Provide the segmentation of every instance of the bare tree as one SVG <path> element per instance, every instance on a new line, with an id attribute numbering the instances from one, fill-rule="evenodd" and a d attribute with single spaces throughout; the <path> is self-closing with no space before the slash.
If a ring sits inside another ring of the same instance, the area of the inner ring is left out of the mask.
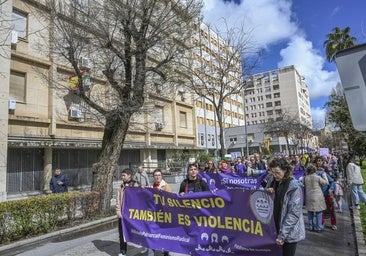
<path id="1" fill-rule="evenodd" d="M 221 156 L 223 158 L 226 152 L 224 141 L 225 118 L 224 107 L 225 102 L 230 102 L 232 97 L 239 95 L 243 95 L 246 85 L 243 81 L 243 77 L 249 76 L 256 64 L 257 59 L 255 49 L 250 43 L 250 31 L 246 31 L 243 24 L 241 27 L 229 28 L 224 20 L 226 27 L 226 31 L 219 31 L 218 29 L 203 25 L 203 29 L 197 25 L 196 30 L 196 35 L 193 40 L 194 48 L 192 52 L 191 60 L 186 68 L 192 76 L 189 82 L 188 86 L 198 97 L 206 100 L 213 105 L 214 113 L 220 130 L 219 137 Z M 204 34 L 200 32 L 201 29 L 210 34 L 211 39 L 208 41 Z M 242 62 L 245 56 L 252 56 L 250 63 L 249 58 Z M 217 41 L 215 43 L 209 42 L 211 40 Z"/>
<path id="2" fill-rule="evenodd" d="M 298 142 L 299 135 L 295 136 L 294 135 L 294 134 L 298 134 L 296 130 L 299 130 L 299 126 L 300 124 L 297 117 L 290 114 L 285 111 L 284 110 L 281 114 L 277 115 L 276 119 L 272 119 L 267 121 L 264 126 L 264 129 L 266 133 L 270 133 L 279 136 L 285 137 L 287 150 L 289 154 L 290 152 L 290 141 L 297 146 Z"/>
<path id="3" fill-rule="evenodd" d="M 305 146 L 307 146 L 307 142 L 308 140 L 312 135 L 312 131 L 308 126 L 303 124 L 298 120 L 294 120 L 293 124 L 292 135 L 292 140 L 296 149 L 296 153 L 298 153 L 297 150 L 300 145 L 301 151 L 302 154 L 304 151 Z"/>
<path id="4" fill-rule="evenodd" d="M 11 15 L 11 6 L 9 6 L 8 0 L 0 0 L 0 57 L 6 58 L 10 58 L 9 54 L 10 42 L 11 30 L 12 26 Z"/>
<path id="5" fill-rule="evenodd" d="M 67 1 L 49 0 L 43 8 L 47 10 L 45 18 L 49 21 L 51 33 L 51 54 L 58 63 L 72 68 L 76 75 L 76 85 L 73 89 L 72 101 L 76 100 L 81 102 L 89 108 L 94 118 L 100 120 L 104 126 L 102 149 L 98 162 L 92 166 L 93 177 L 91 190 L 100 192 L 101 198 L 101 209 L 104 213 L 109 211 L 113 188 L 112 182 L 116 167 L 125 138 L 130 125 L 134 118 L 141 113 L 147 94 L 147 81 L 158 77 L 166 81 L 178 66 L 176 59 L 181 59 L 187 49 L 185 43 L 190 41 L 191 35 L 192 21 L 197 19 L 201 6 L 200 1 L 192 0 L 181 1 L 169 0 L 131 0 L 99 1 L 95 0 L 83 1 Z M 91 84 L 86 84 L 85 77 L 85 71 L 90 75 Z M 91 61 L 90 66 L 85 67 L 83 60 Z"/>

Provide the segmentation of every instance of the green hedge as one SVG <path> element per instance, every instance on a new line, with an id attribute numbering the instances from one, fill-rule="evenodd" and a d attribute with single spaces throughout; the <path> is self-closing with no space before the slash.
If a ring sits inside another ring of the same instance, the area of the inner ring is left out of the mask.
<path id="1" fill-rule="evenodd" d="M 3 244 L 38 235 L 54 231 L 63 227 L 73 225 L 75 220 L 88 219 L 98 216 L 99 212 L 100 198 L 99 193 L 93 192 L 69 192 L 67 193 L 53 194 L 35 197 L 12 201 L 0 202 L 0 243 Z"/>
<path id="2" fill-rule="evenodd" d="M 361 206 L 360 213 L 360 218 L 362 227 L 362 231 L 364 236 L 365 243 L 366 241 L 366 208 L 362 206 L 362 204 L 360 204 Z M 366 181 L 366 161 L 363 161 L 362 164 L 362 175 L 365 181 Z M 366 191 L 366 183 L 364 183 L 363 188 L 364 191 Z"/>

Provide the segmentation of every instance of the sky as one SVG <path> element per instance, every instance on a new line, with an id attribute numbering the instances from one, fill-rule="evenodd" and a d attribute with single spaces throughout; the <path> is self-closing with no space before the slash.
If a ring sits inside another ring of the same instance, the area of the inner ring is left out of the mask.
<path id="1" fill-rule="evenodd" d="M 325 49 L 323 45 L 327 34 L 331 33 L 334 27 L 346 28 L 347 26 L 351 28 L 350 35 L 356 37 L 359 44 L 366 43 L 366 0 L 203 0 L 204 4 L 203 13 L 205 23 L 224 32 L 224 19 L 230 28 L 236 28 L 244 25 L 245 30 L 250 33 L 250 42 L 263 51 L 258 67 L 252 73 L 258 73 L 292 65 L 305 77 L 305 81 L 309 88 L 311 109 L 314 129 L 320 129 L 324 127 L 325 113 L 324 105 L 333 89 L 340 80 L 335 63 L 330 63 L 326 60 Z"/>

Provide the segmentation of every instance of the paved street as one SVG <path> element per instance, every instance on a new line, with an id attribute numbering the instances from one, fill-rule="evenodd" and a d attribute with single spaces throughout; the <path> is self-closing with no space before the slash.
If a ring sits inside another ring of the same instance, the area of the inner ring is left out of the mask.
<path id="1" fill-rule="evenodd" d="M 23 253 L 18 254 L 16 255 L 23 256 L 68 256 L 86 255 L 91 256 L 102 256 L 104 255 L 117 256 L 119 252 L 118 233 L 117 229 L 112 229 L 107 231 L 71 240 L 49 243 L 45 245 L 29 250 Z M 145 254 L 141 254 L 141 247 L 133 244 L 128 244 L 128 256 L 138 255 L 153 256 L 152 250 Z M 182 255 L 183 254 L 171 253 L 171 255 L 176 256 Z"/>

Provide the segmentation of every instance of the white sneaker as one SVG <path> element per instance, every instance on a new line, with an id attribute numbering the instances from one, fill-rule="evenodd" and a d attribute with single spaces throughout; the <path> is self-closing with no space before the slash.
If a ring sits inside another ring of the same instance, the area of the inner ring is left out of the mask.
<path id="1" fill-rule="evenodd" d="M 332 225 L 332 230 L 337 230 L 337 226 L 336 225 Z"/>
<path id="2" fill-rule="evenodd" d="M 143 254 L 147 252 L 148 250 L 148 248 L 143 248 L 140 253 Z"/>
<path id="3" fill-rule="evenodd" d="M 118 256 L 126 256 L 126 254 L 120 253 L 119 252 Z"/>

